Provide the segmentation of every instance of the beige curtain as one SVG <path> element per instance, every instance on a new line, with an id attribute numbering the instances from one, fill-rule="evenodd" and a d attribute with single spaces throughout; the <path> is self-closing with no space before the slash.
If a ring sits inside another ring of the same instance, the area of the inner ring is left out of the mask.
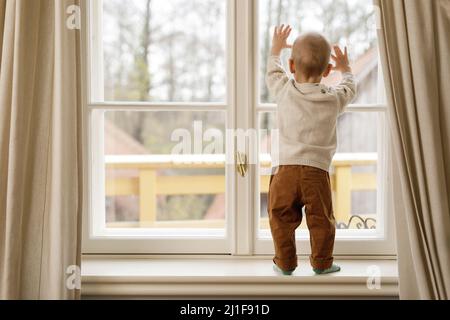
<path id="1" fill-rule="evenodd" d="M 0 1 L 0 60 L 1 62 L 2 52 L 3 35 L 3 31 L 4 25 L 5 15 L 6 1 L 2 1 L 4 0 Z"/>
<path id="2" fill-rule="evenodd" d="M 381 51 L 390 107 L 390 121 L 392 136 L 392 180 L 395 205 L 393 209 L 396 219 L 400 280 L 400 295 L 402 299 L 450 299 L 450 293 L 450 85 L 450 0 L 375 0 L 380 20 Z"/>
<path id="3" fill-rule="evenodd" d="M 76 286 L 76 268 L 80 263 L 81 176 L 80 127 L 81 120 L 79 64 L 79 31 L 67 27 L 66 20 L 69 16 L 66 12 L 68 6 L 74 4 L 76 0 L 0 0 L 0 152 L 0 299 L 71 299 L 80 297 Z"/>

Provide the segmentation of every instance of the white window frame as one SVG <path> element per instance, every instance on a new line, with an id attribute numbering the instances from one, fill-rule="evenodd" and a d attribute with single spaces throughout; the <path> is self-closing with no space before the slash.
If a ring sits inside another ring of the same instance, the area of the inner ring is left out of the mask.
<path id="1" fill-rule="evenodd" d="M 103 115 L 104 111 L 121 111 L 125 110 L 146 111 L 216 111 L 227 112 L 226 127 L 235 126 L 233 109 L 234 93 L 234 55 L 234 1 L 227 0 L 227 88 L 227 95 L 225 103 L 176 103 L 104 102 L 104 93 L 102 72 L 103 68 L 103 54 L 101 37 L 102 29 L 102 0 L 92 0 L 82 3 L 83 20 L 82 37 L 82 71 L 85 84 L 83 98 L 85 156 L 85 179 L 87 187 L 85 193 L 86 205 L 83 218 L 83 254 L 117 254 L 122 253 L 145 254 L 163 254 L 167 253 L 178 254 L 229 254 L 233 230 L 232 225 L 232 217 L 227 217 L 225 235 L 197 232 L 191 235 L 188 229 L 180 236 L 167 233 L 159 235 L 152 230 L 151 236 L 145 229 L 131 229 L 109 230 L 105 228 L 104 168 L 105 162 L 103 146 L 104 136 Z M 227 206 L 234 206 L 233 190 L 234 178 L 231 172 L 235 169 L 227 165 L 226 170 L 226 199 Z"/>
<path id="2" fill-rule="evenodd" d="M 135 235 L 130 235 L 130 230 L 126 230 L 121 234 L 108 234 L 98 222 L 104 220 L 104 162 L 102 146 L 103 136 L 102 112 L 108 110 L 165 111 L 222 111 L 227 113 L 226 129 L 240 128 L 245 130 L 258 127 L 258 118 L 259 112 L 275 111 L 276 106 L 259 103 L 259 64 L 258 0 L 227 0 L 227 101 L 223 103 L 146 103 L 98 102 L 103 100 L 103 79 L 102 42 L 100 36 L 102 27 L 101 18 L 102 11 L 101 0 L 82 1 L 82 73 L 84 81 L 83 94 L 83 140 L 86 147 L 84 161 L 86 187 L 84 189 L 85 205 L 83 219 L 83 253 L 88 254 L 229 254 L 237 256 L 273 254 L 273 244 L 271 238 L 259 238 L 259 166 L 250 165 L 247 177 L 243 178 L 238 175 L 233 165 L 226 165 L 226 237 L 210 235 L 200 236 L 147 236 L 135 230 Z M 390 210 L 390 200 L 387 196 L 387 187 L 378 192 L 378 207 L 382 212 L 376 235 L 360 237 L 340 238 L 336 241 L 335 254 L 347 256 L 362 255 L 395 255 L 392 214 L 387 214 Z M 379 131 L 379 148 L 378 173 L 379 185 L 387 186 L 387 129 L 384 120 Z M 347 112 L 358 111 L 386 113 L 386 105 L 351 105 Z M 301 256 L 309 254 L 309 241 L 304 233 L 298 241 Z M 346 235 L 350 236 L 353 231 L 347 230 Z M 358 236 L 363 235 L 362 231 L 358 231 Z M 338 231 L 338 238 L 343 234 Z M 232 150 L 243 152 L 247 150 Z"/>
<path id="3" fill-rule="evenodd" d="M 387 120 L 387 104 L 352 104 L 346 109 L 346 113 L 361 112 L 371 112 L 380 114 L 379 125 L 377 135 L 378 150 L 377 173 L 377 230 L 336 230 L 335 256 L 362 255 L 394 256 L 396 252 L 395 246 L 394 219 L 391 210 L 392 206 L 388 194 L 388 146 L 389 132 L 386 124 Z M 253 127 L 259 127 L 259 113 L 266 112 L 276 112 L 277 108 L 275 104 L 264 103 L 260 102 L 260 88 L 259 77 L 260 63 L 266 63 L 260 60 L 259 29 L 259 0 L 253 0 L 252 4 L 253 8 L 253 39 L 248 39 L 253 42 L 253 56 L 257 57 L 253 77 L 253 95 L 256 103 Z M 260 232 L 259 226 L 260 214 L 259 165 L 253 174 L 252 178 L 256 187 L 253 201 L 256 205 L 257 216 L 254 225 L 254 254 L 262 254 L 273 253 L 273 240 L 269 237 L 270 231 Z M 310 255 L 309 232 L 302 230 L 297 233 L 297 246 L 302 255 Z M 378 89 L 379 101 L 385 101 L 385 87 L 380 60 L 378 74 Z"/>

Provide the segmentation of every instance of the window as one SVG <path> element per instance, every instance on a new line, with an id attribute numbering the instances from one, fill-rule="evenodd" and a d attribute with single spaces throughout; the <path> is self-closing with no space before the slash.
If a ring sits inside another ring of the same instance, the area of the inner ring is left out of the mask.
<path id="1" fill-rule="evenodd" d="M 268 168 L 271 164 L 270 143 L 275 127 L 276 109 L 269 97 L 263 81 L 273 26 L 282 21 L 297 27 L 295 34 L 312 29 L 323 32 L 335 43 L 350 44 L 354 69 L 360 90 L 356 102 L 339 121 L 339 145 L 332 172 L 334 202 L 338 225 L 336 254 L 392 254 L 390 218 L 385 208 L 386 153 L 385 110 L 379 64 L 372 0 L 311 1 L 263 0 L 137 0 L 124 2 L 120 0 L 94 0 L 89 2 L 84 37 L 86 92 L 85 101 L 88 155 L 89 209 L 84 220 L 84 253 L 127 253 L 270 254 L 272 250 L 267 214 Z M 246 155 L 250 162 L 247 173 L 234 160 Z M 303 226 L 297 234 L 302 249 L 309 236 Z M 325 82 L 331 86 L 339 82 L 339 74 L 332 74 Z M 254 162 L 249 151 L 257 146 L 259 150 Z M 242 141 L 239 130 L 251 134 Z M 250 140 L 253 130 L 258 132 L 256 138 Z"/>
<path id="2" fill-rule="evenodd" d="M 386 238 L 388 233 L 386 220 L 385 197 L 385 167 L 386 145 L 384 91 L 379 60 L 378 46 L 373 5 L 372 1 L 353 1 L 349 0 L 337 1 L 326 0 L 314 1 L 290 1 L 258 0 L 258 32 L 257 47 L 259 59 L 257 93 L 258 127 L 270 133 L 276 126 L 276 106 L 273 105 L 264 81 L 266 66 L 274 25 L 286 23 L 296 27 L 291 35 L 292 41 L 299 34 L 306 31 L 317 31 L 325 34 L 332 44 L 348 47 L 351 54 L 352 66 L 358 85 L 358 95 L 355 99 L 354 103 L 338 121 L 338 150 L 333 162 L 331 175 L 332 181 L 334 212 L 337 220 L 337 251 L 358 252 L 358 247 L 351 244 L 357 239 L 366 240 L 366 252 L 372 251 L 370 246 L 377 242 L 367 240 Z M 270 245 L 270 234 L 268 222 L 267 206 L 268 176 L 262 174 L 259 179 L 260 195 L 259 207 L 260 217 L 256 232 L 259 240 L 256 244 L 257 252 L 267 252 Z M 262 135 L 260 141 L 260 169 L 270 166 L 270 135 Z M 333 73 L 322 81 L 328 85 L 337 85 L 340 80 L 340 74 Z M 304 241 L 309 238 L 305 219 L 298 233 L 298 238 Z M 285 51 L 281 60 L 287 63 L 290 52 Z M 375 248 L 380 248 L 379 243 L 372 248 L 379 253 Z"/>
<path id="3" fill-rule="evenodd" d="M 226 102 L 226 81 L 227 77 L 226 60 L 226 29 L 227 23 L 226 0 L 193 0 L 189 1 L 175 0 L 166 1 L 160 0 L 137 0 L 125 2 L 118 0 L 103 0 L 102 34 L 99 39 L 103 44 L 105 101 L 187 102 Z"/>

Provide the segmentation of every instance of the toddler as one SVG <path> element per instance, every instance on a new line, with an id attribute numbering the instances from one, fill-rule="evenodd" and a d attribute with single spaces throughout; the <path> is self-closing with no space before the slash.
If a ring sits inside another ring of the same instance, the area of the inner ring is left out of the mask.
<path id="1" fill-rule="evenodd" d="M 275 247 L 274 268 L 277 272 L 290 276 L 297 267 L 295 232 L 302 222 L 302 210 L 305 206 L 307 224 L 310 234 L 311 251 L 310 262 L 315 274 L 326 274 L 340 271 L 340 267 L 333 263 L 333 252 L 336 226 L 332 204 L 332 195 L 329 172 L 330 166 L 337 147 L 337 119 L 356 95 L 356 85 L 349 62 L 347 48 L 343 52 L 338 46 L 334 46 L 334 56 L 330 43 L 319 33 L 307 33 L 298 37 L 292 46 L 287 44 L 287 40 L 292 30 L 290 26 L 281 25 L 275 29 L 271 54 L 268 63 L 266 82 L 270 93 L 278 105 L 279 153 L 278 158 L 280 164 L 270 178 L 268 206 L 271 230 Z M 321 84 L 322 79 L 328 76 L 332 70 L 341 71 L 343 80 L 337 87 L 329 87 Z M 294 78 L 289 77 L 282 65 L 280 58 L 281 50 L 292 47 L 292 55 L 289 61 L 289 68 Z M 334 67 L 330 62 L 331 58 L 335 63 Z"/>

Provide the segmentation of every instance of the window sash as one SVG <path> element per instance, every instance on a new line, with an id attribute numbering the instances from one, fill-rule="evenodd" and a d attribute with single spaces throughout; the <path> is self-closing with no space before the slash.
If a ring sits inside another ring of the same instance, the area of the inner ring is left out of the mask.
<path id="1" fill-rule="evenodd" d="M 85 195 L 88 200 L 84 211 L 83 228 L 83 253 L 150 253 L 155 254 L 174 253 L 221 254 L 230 253 L 231 240 L 230 229 L 231 220 L 228 216 L 225 236 L 212 230 L 189 235 L 188 229 L 182 236 L 174 236 L 168 232 L 163 236 L 148 236 L 143 232 L 139 230 L 133 234 L 124 229 L 117 232 L 109 232 L 103 228 L 105 219 L 104 154 L 102 147 L 104 139 L 103 127 L 103 113 L 110 111 L 227 111 L 226 128 L 235 127 L 232 103 L 234 99 L 233 91 L 234 79 L 234 0 L 227 0 L 227 95 L 226 102 L 212 103 L 125 102 L 104 100 L 103 62 L 102 35 L 102 13 L 103 7 L 102 0 L 82 1 L 82 8 L 84 28 L 82 28 L 82 49 L 83 53 L 82 64 L 82 75 L 87 87 L 83 87 L 84 139 L 87 151 L 84 161 L 86 165 L 85 176 L 88 187 Z M 226 173 L 227 184 L 226 189 L 227 203 L 233 203 L 231 167 L 226 166 Z"/>
<path id="2" fill-rule="evenodd" d="M 227 239 L 215 239 L 213 235 L 206 240 L 200 236 L 188 237 L 156 237 L 142 237 L 124 234 L 120 235 L 95 237 L 94 230 L 99 227 L 94 222 L 104 218 L 104 195 L 104 178 L 99 172 L 103 171 L 103 152 L 98 149 L 103 138 L 103 128 L 100 115 L 106 111 L 227 111 L 227 129 L 240 128 L 244 129 L 258 128 L 258 115 L 262 112 L 276 111 L 276 105 L 259 103 L 259 65 L 258 0 L 228 0 L 227 55 L 228 68 L 227 75 L 227 101 L 223 103 L 176 103 L 103 101 L 103 57 L 102 42 L 100 38 L 102 9 L 101 0 L 93 0 L 82 11 L 86 25 L 83 29 L 83 70 L 86 87 L 83 95 L 86 130 L 84 140 L 88 149 L 85 161 L 87 169 L 86 176 L 91 192 L 87 192 L 88 205 L 84 219 L 83 251 L 87 253 L 194 253 L 202 254 L 215 253 L 230 253 L 236 255 L 266 254 L 271 251 L 272 241 L 259 238 L 259 172 L 258 166 L 250 170 L 248 179 L 239 179 L 234 168 L 227 166 L 227 215 Z M 340 239 L 337 243 L 336 254 L 394 254 L 392 224 L 392 215 L 388 215 L 386 188 L 382 188 L 381 203 L 384 221 L 379 224 L 383 237 L 368 234 L 361 238 L 362 232 L 345 232 L 346 236 L 353 233 L 354 237 L 350 239 Z M 386 187 L 387 175 L 387 149 L 385 144 L 379 148 L 380 158 L 378 166 L 379 185 Z M 372 112 L 385 113 L 388 107 L 383 104 L 355 104 L 348 107 L 347 112 Z M 380 130 L 379 143 L 387 141 L 386 130 Z M 307 240 L 302 238 L 298 242 L 305 249 Z M 385 129 L 385 121 L 382 125 Z"/>

